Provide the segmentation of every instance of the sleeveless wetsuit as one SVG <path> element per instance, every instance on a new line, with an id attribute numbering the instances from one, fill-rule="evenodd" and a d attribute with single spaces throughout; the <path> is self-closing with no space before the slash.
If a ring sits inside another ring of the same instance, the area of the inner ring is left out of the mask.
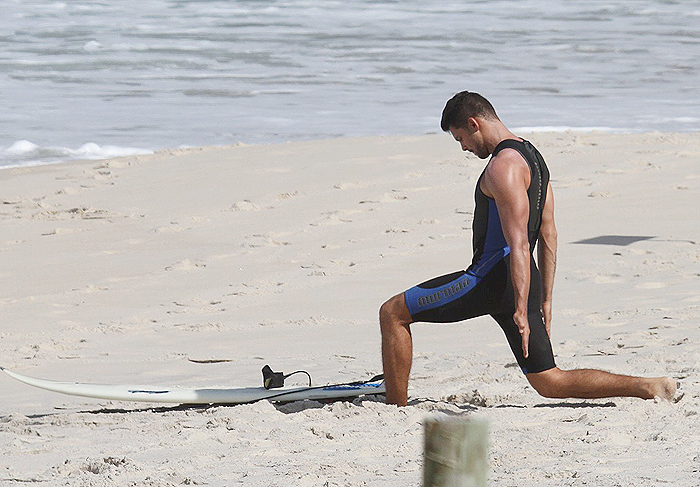
<path id="1" fill-rule="evenodd" d="M 515 311 L 515 298 L 510 275 L 510 249 L 505 239 L 495 201 L 484 194 L 480 188 L 483 171 L 476 185 L 473 230 L 473 261 L 467 269 L 429 280 L 404 292 L 407 307 L 414 321 L 443 323 L 459 321 L 488 314 L 496 320 L 504 331 L 512 351 L 524 374 L 538 372 L 553 368 L 555 364 L 551 346 L 540 309 L 541 305 L 541 288 L 540 275 L 532 255 L 538 237 L 549 177 L 549 171 L 542 157 L 535 147 L 529 142 L 509 139 L 499 143 L 492 154 L 492 158 L 505 148 L 516 149 L 530 166 L 531 182 L 527 192 L 530 205 L 528 228 L 528 236 L 530 247 L 530 288 L 528 298 L 528 318 L 530 326 L 529 357 L 524 359 L 522 348 L 522 338 L 512 316 Z"/>

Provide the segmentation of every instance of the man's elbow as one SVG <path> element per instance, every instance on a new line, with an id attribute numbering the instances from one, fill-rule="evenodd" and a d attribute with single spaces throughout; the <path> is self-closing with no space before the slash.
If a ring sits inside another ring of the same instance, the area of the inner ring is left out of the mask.
<path id="1" fill-rule="evenodd" d="M 558 233 L 555 225 L 552 222 L 551 224 L 543 225 L 540 229 L 540 239 L 544 240 L 545 242 L 549 242 L 556 243 L 558 237 Z"/>
<path id="2" fill-rule="evenodd" d="M 518 240 L 511 242 L 509 246 L 511 254 L 515 254 L 528 255 L 530 254 L 530 245 L 527 239 L 518 239 Z"/>
<path id="3" fill-rule="evenodd" d="M 547 242 L 556 243 L 558 238 L 558 233 L 556 229 L 557 228 L 552 227 L 552 228 L 547 230 L 543 232 L 541 232 L 541 238 Z"/>

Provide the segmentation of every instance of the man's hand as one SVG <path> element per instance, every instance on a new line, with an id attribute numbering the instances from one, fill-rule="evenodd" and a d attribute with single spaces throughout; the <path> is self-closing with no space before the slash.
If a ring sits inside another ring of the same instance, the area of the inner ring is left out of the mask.
<path id="1" fill-rule="evenodd" d="M 529 355 L 529 342 L 530 330 L 528 318 L 526 313 L 522 313 L 516 312 L 513 316 L 514 321 L 518 327 L 520 333 L 522 338 L 522 344 L 523 354 L 526 359 Z"/>
<path id="2" fill-rule="evenodd" d="M 552 309 L 552 305 L 551 301 L 546 301 L 542 303 L 541 308 L 542 313 L 547 334 L 551 341 L 551 331 Z"/>

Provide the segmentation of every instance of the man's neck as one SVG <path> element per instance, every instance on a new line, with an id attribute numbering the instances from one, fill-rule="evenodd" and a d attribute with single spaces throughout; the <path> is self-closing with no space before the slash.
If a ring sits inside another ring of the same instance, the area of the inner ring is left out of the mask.
<path id="1" fill-rule="evenodd" d="M 498 144 L 504 140 L 510 139 L 521 140 L 521 138 L 512 133 L 500 120 L 495 120 L 482 127 L 482 130 L 487 149 L 492 154 Z"/>

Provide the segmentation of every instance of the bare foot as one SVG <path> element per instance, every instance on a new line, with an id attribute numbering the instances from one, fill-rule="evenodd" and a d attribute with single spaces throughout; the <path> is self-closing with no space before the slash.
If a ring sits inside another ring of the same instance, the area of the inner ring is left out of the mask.
<path id="1" fill-rule="evenodd" d="M 675 395 L 677 386 L 675 381 L 668 377 L 662 377 L 654 380 L 654 384 L 652 389 L 654 397 L 658 397 L 665 400 L 672 401 Z"/>

